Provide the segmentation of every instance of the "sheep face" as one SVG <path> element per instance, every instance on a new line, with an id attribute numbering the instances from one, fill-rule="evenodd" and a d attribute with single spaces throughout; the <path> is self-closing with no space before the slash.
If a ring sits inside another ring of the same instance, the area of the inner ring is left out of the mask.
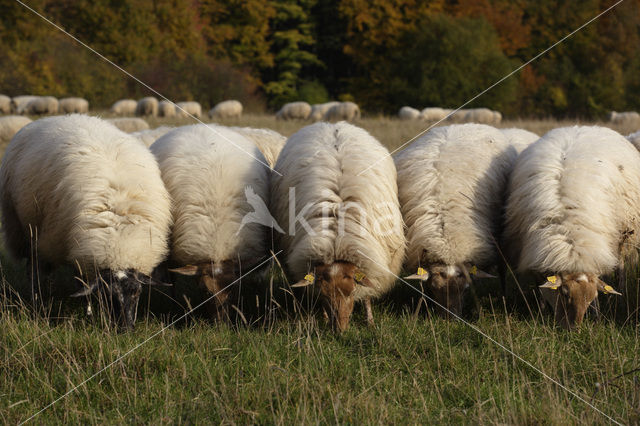
<path id="1" fill-rule="evenodd" d="M 464 295 L 471 283 L 471 279 L 466 268 L 462 265 L 447 265 L 437 264 L 428 268 L 429 278 L 427 282 L 427 286 L 438 303 L 446 308 L 446 310 L 439 306 L 436 307 L 436 312 L 443 317 L 448 318 L 451 313 L 461 316 L 463 305 Z"/>
<path id="2" fill-rule="evenodd" d="M 573 273 L 562 273 L 557 275 L 549 277 L 547 282 L 540 286 L 543 298 L 550 304 L 554 311 L 554 316 L 557 324 L 570 331 L 580 325 L 589 306 L 596 299 L 599 290 L 605 293 L 620 294 L 611 287 L 599 279 L 595 274 Z"/>

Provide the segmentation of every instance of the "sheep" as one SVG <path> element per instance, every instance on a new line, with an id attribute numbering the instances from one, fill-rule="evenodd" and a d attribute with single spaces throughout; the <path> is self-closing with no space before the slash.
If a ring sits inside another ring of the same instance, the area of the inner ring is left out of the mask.
<path id="1" fill-rule="evenodd" d="M 285 144 L 287 138 L 284 136 L 270 129 L 243 128 L 239 127 L 231 127 L 231 129 L 254 142 L 265 158 L 269 166 L 273 168 L 280 153 Z"/>
<path id="2" fill-rule="evenodd" d="M 135 111 L 135 115 L 140 116 L 152 116 L 154 117 L 158 115 L 158 101 L 155 97 L 149 96 L 150 97 L 145 97 L 139 100 L 136 107 Z"/>
<path id="3" fill-rule="evenodd" d="M 59 109 L 61 113 L 88 113 L 89 109 L 89 102 L 85 99 L 77 97 L 70 97 L 64 98 L 59 100 Z"/>
<path id="4" fill-rule="evenodd" d="M 439 121 L 444 120 L 447 116 L 452 110 L 435 107 L 428 107 L 423 109 L 420 113 L 420 118 L 426 121 Z"/>
<path id="5" fill-rule="evenodd" d="M 38 96 L 33 99 L 27 103 L 24 113 L 34 115 L 51 114 L 58 114 L 59 102 L 55 97 L 49 96 Z"/>
<path id="6" fill-rule="evenodd" d="M 298 101 L 300 102 L 292 102 L 284 104 L 281 108 L 276 115 L 276 119 L 289 120 L 306 120 L 311 113 L 311 106 L 306 102 Z"/>
<path id="7" fill-rule="evenodd" d="M 500 130 L 507 139 L 516 150 L 518 154 L 520 153 L 531 144 L 539 139 L 538 135 L 532 132 L 523 129 L 515 128 L 505 128 Z"/>
<path id="8" fill-rule="evenodd" d="M 207 113 L 211 119 L 225 119 L 238 118 L 242 115 L 243 107 L 239 101 L 235 100 L 228 100 L 219 103 Z"/>
<path id="9" fill-rule="evenodd" d="M 404 106 L 402 107 L 401 107 L 398 113 L 398 118 L 402 120 L 414 120 L 420 118 L 421 114 L 420 111 L 414 108 L 408 106 Z"/>
<path id="10" fill-rule="evenodd" d="M 17 132 L 32 121 L 28 117 L 13 115 L 8 116 L 0 117 L 0 145 L 5 146 Z"/>
<path id="11" fill-rule="evenodd" d="M 452 110 L 447 113 L 446 118 L 447 121 L 455 123 L 461 123 L 466 122 L 467 118 L 467 114 L 469 110 L 465 109 L 460 109 L 456 110 Z"/>
<path id="12" fill-rule="evenodd" d="M 235 303 L 238 285 L 226 288 L 244 272 L 249 270 L 267 255 L 266 227 L 251 218 L 253 207 L 259 215 L 265 213 L 268 197 L 270 169 L 263 165 L 265 160 L 256 145 L 236 132 L 222 126 L 198 124 L 175 129 L 156 141 L 150 148 L 158 160 L 164 182 L 174 202 L 172 212 L 174 223 L 171 241 L 171 260 L 182 266 L 171 271 L 185 275 L 198 277 L 200 288 L 215 296 L 208 306 L 209 313 L 216 319 L 227 319 L 230 303 Z"/>
<path id="13" fill-rule="evenodd" d="M 176 111 L 176 115 L 180 117 L 186 117 L 190 115 L 200 119 L 202 113 L 202 109 L 200 103 L 193 101 L 189 101 L 187 102 L 181 102 L 177 103 Z"/>
<path id="14" fill-rule="evenodd" d="M 501 123 L 502 119 L 502 115 L 500 112 L 496 111 L 492 111 L 493 115 L 493 124 L 497 124 Z"/>
<path id="15" fill-rule="evenodd" d="M 543 296 L 553 307 L 556 322 L 567 330 L 579 326 L 588 307 L 597 297 L 598 292 L 620 294 L 600 279 L 600 275 L 610 273 L 617 267 L 621 283 L 626 279 L 624 268 L 625 259 L 633 255 L 640 239 L 640 187 L 640 153 L 623 137 L 613 130 L 602 127 L 575 126 L 551 130 L 521 153 L 512 172 L 506 209 L 505 245 L 519 271 L 530 271 L 545 274 L 549 277 L 541 287 Z"/>
<path id="16" fill-rule="evenodd" d="M 343 102 L 330 107 L 323 118 L 324 121 L 352 121 L 361 118 L 361 113 L 358 105 L 352 102 Z"/>
<path id="17" fill-rule="evenodd" d="M 466 114 L 464 116 L 463 121 L 472 123 L 489 124 L 498 124 L 501 119 L 501 114 L 495 112 L 487 108 L 474 108 L 466 110 Z"/>
<path id="18" fill-rule="evenodd" d="M 620 125 L 631 125 L 636 126 L 640 124 L 640 113 L 633 111 L 623 112 L 619 112 L 611 111 L 608 117 L 609 121 L 613 124 Z"/>
<path id="19" fill-rule="evenodd" d="M 27 104 L 33 100 L 37 98 L 37 96 L 29 95 L 23 95 L 17 96 L 12 98 L 11 102 L 12 110 L 14 113 L 22 115 L 23 114 L 27 114 Z"/>
<path id="20" fill-rule="evenodd" d="M 133 136 L 137 138 L 148 147 L 149 147 L 158 139 L 175 128 L 168 126 L 161 126 L 154 129 L 150 129 L 142 130 L 130 133 Z"/>
<path id="21" fill-rule="evenodd" d="M 387 149 L 364 130 L 344 122 L 334 124 L 322 122 L 305 127 L 289 138 L 278 158 L 274 170 L 281 175 L 272 176 L 271 195 L 271 211 L 277 222 L 289 232 L 276 234 L 276 248 L 283 250 L 285 270 L 297 282 L 293 287 L 305 287 L 311 295 L 319 298 L 334 330 L 343 332 L 348 326 L 355 301 L 364 301 L 368 323 L 372 325 L 371 299 L 379 297 L 391 289 L 402 266 L 405 242 L 397 194 L 396 170 Z"/>
<path id="22" fill-rule="evenodd" d="M 125 132 L 129 133 L 138 132 L 143 130 L 147 130 L 150 128 L 147 122 L 140 118 L 127 117 L 125 118 L 114 118 L 105 120 L 112 124 L 119 129 Z"/>
<path id="23" fill-rule="evenodd" d="M 173 102 L 165 100 L 163 100 L 159 102 L 158 109 L 158 116 L 163 117 L 174 117 L 176 114 L 176 106 Z"/>
<path id="24" fill-rule="evenodd" d="M 308 118 L 312 121 L 316 122 L 322 120 L 329 109 L 334 106 L 341 103 L 336 101 L 332 101 L 320 104 L 314 104 L 312 107 L 311 112 Z"/>
<path id="25" fill-rule="evenodd" d="M 5 95 L 0 94 L 0 113 L 4 114 L 8 114 L 11 113 L 11 98 Z"/>
<path id="26" fill-rule="evenodd" d="M 85 296 L 95 291 L 113 301 L 113 310 L 120 325 L 126 328 L 134 327 L 141 284 L 155 284 L 149 275 L 168 253 L 168 239 L 171 222 L 170 199 L 162 181 L 156 160 L 150 152 L 133 138 L 105 121 L 94 117 L 74 114 L 40 119 L 28 125 L 14 137 L 7 149 L 0 167 L 0 197 L 5 245 L 14 257 L 32 259 L 54 265 L 65 263 L 77 266 L 79 275 L 89 283 L 73 296 Z M 32 263 L 32 273 L 37 266 Z"/>
<path id="27" fill-rule="evenodd" d="M 134 115 L 136 111 L 137 103 L 134 99 L 123 99 L 117 101 L 111 106 L 110 111 L 117 115 Z"/>
<path id="28" fill-rule="evenodd" d="M 506 192 L 508 177 L 517 155 L 516 151 L 500 131 L 490 126 L 479 124 L 462 124 L 433 128 L 394 157 L 398 175 L 399 199 L 406 228 L 407 246 L 406 269 L 418 272 L 405 278 L 424 281 L 438 304 L 437 312 L 447 318 L 450 313 L 461 315 L 465 292 L 472 283 L 472 278 L 492 277 L 479 269 L 501 264 L 496 245 L 501 227 L 503 199 Z"/>

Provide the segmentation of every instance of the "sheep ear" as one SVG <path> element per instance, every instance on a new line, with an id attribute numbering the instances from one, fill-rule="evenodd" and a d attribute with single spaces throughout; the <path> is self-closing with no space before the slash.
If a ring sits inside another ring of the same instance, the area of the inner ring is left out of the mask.
<path id="1" fill-rule="evenodd" d="M 179 268 L 169 269 L 170 272 L 178 273 L 178 274 L 186 276 L 194 276 L 198 274 L 199 270 L 198 266 L 196 265 L 187 265 Z"/>
<path id="2" fill-rule="evenodd" d="M 469 274 L 475 278 L 495 278 L 497 277 L 493 275 L 479 269 L 475 265 L 468 269 Z"/>
<path id="3" fill-rule="evenodd" d="M 558 276 L 554 275 L 548 277 L 546 282 L 539 286 L 539 288 L 546 288 L 554 290 L 557 290 L 559 286 L 560 288 L 561 282 L 561 278 Z"/>
<path id="4" fill-rule="evenodd" d="M 149 276 L 142 274 L 135 276 L 136 281 L 140 282 L 141 284 L 153 286 L 159 286 L 170 287 L 174 285 L 170 283 L 165 283 L 157 280 Z"/>
<path id="5" fill-rule="evenodd" d="M 305 276 L 303 280 L 300 281 L 295 284 L 291 285 L 292 288 L 303 287 L 305 287 L 311 285 L 315 282 L 315 276 L 310 273 Z"/>
<path id="6" fill-rule="evenodd" d="M 596 282 L 598 291 L 599 291 L 603 293 L 608 294 L 623 295 L 621 293 L 617 291 L 612 287 L 601 280 L 599 279 L 598 278 Z"/>
<path id="7" fill-rule="evenodd" d="M 424 280 L 423 281 L 428 279 L 430 275 L 428 271 L 420 267 L 419 267 L 416 274 L 408 275 L 410 276 L 405 276 L 404 279 L 420 280 Z"/>
<path id="8" fill-rule="evenodd" d="M 367 287 L 371 287 L 373 286 L 369 279 L 368 279 L 364 273 L 358 270 L 354 275 L 354 280 L 357 285 L 361 285 Z"/>

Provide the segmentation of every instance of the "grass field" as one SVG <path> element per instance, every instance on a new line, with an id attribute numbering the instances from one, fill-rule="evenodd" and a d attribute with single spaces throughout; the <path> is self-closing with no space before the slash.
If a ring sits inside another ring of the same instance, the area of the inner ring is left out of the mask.
<path id="1" fill-rule="evenodd" d="M 250 276 L 243 284 L 247 317 L 232 326 L 208 322 L 200 308 L 182 320 L 185 311 L 203 301 L 186 278 L 177 282 L 178 301 L 170 301 L 169 292 L 142 293 L 138 327 L 131 333 L 118 333 L 107 326 L 98 313 L 88 319 L 80 302 L 65 297 L 73 286 L 70 268 L 57 270 L 45 287 L 47 311 L 34 317 L 31 312 L 25 266 L 11 261 L 0 251 L 2 287 L 0 293 L 0 421 L 9 425 L 31 419 L 36 424 L 80 423 L 225 424 L 408 423 L 516 424 L 639 423 L 640 415 L 640 352 L 636 314 L 639 272 L 630 273 L 624 297 L 602 296 L 603 314 L 599 319 L 589 318 L 577 332 L 569 333 L 555 327 L 550 316 L 540 310 L 531 279 L 522 276 L 521 292 L 512 276 L 506 298 L 499 294 L 499 284 L 491 279 L 478 284 L 468 301 L 463 322 L 435 317 L 419 294 L 401 282 L 391 296 L 374 305 L 375 327 L 365 327 L 364 313 L 357 308 L 349 330 L 341 335 L 333 334 L 320 316 L 307 314 L 280 288 L 287 288 L 275 264 L 268 274 Z M 396 147 L 425 128 L 424 123 L 383 118 L 362 120 L 359 124 L 390 147 Z M 272 117 L 256 116 L 225 124 L 268 127 L 289 135 L 304 123 L 277 122 Z M 521 127 L 540 133 L 569 122 L 547 121 L 505 122 L 503 127 Z M 151 125 L 184 123 L 150 120 Z M 626 134 L 636 129 L 616 129 Z M 257 299 L 252 288 L 260 288 Z"/>

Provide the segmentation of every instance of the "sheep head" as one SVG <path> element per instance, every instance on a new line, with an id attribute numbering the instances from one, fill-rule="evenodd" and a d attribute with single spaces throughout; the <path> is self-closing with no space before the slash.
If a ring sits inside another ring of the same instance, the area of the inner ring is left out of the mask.
<path id="1" fill-rule="evenodd" d="M 548 277 L 546 282 L 540 286 L 543 298 L 550 304 L 554 311 L 554 316 L 557 324 L 570 331 L 580 325 L 589 306 L 597 297 L 599 291 L 608 294 L 621 294 L 598 278 L 596 274 L 574 273 L 562 273 Z"/>
<path id="2" fill-rule="evenodd" d="M 349 327 L 350 316 L 353 310 L 355 300 L 354 297 L 354 292 L 359 285 L 371 287 L 373 285 L 361 270 L 357 266 L 349 262 L 337 261 L 331 264 L 321 264 L 316 266 L 314 272 L 309 274 L 302 280 L 291 287 L 304 287 L 312 285 L 322 304 L 325 311 L 329 318 L 331 326 L 335 332 L 340 332 L 344 331 Z"/>

